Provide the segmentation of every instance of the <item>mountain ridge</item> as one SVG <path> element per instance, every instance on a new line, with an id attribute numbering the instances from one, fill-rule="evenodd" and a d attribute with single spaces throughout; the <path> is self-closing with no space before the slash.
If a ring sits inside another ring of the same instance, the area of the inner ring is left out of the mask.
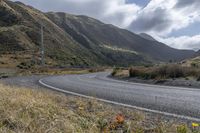
<path id="1" fill-rule="evenodd" d="M 44 27 L 44 36 L 46 60 L 50 62 L 54 65 L 75 66 L 85 66 L 108 65 L 110 66 L 115 65 L 126 66 L 136 64 L 150 63 L 155 61 L 162 62 L 166 62 L 170 60 L 180 60 L 191 57 L 194 53 L 194 51 L 186 50 L 178 50 L 156 41 L 153 42 L 127 30 L 119 28 L 109 24 L 105 24 L 102 22 L 93 18 L 82 15 L 75 15 L 59 12 L 52 12 L 44 13 L 30 6 L 28 6 L 20 2 L 14 2 L 6 0 L 0 0 L 0 12 L 0 52 L 12 52 L 32 50 L 32 53 L 38 53 L 40 48 L 40 29 L 41 23 Z M 39 60 L 39 53 L 35 58 Z M 9 8 L 13 9 L 10 12 Z M 27 54 L 31 54 L 29 53 L 25 52 Z"/>
<path id="2" fill-rule="evenodd" d="M 141 33 L 139 34 L 142 38 L 152 41 L 158 41 L 156 39 L 149 35 L 145 33 Z"/>
<path id="3" fill-rule="evenodd" d="M 153 43 L 146 39 L 145 38 L 145 42 L 140 36 L 129 31 L 124 29 L 120 29 L 116 27 L 111 25 L 107 25 L 102 23 L 99 23 L 97 27 L 95 27 L 96 25 L 95 26 L 91 24 L 92 25 L 88 25 L 89 23 L 90 22 L 84 23 L 80 23 L 74 22 L 74 20 L 70 18 L 67 17 L 69 17 L 70 16 L 64 16 L 66 17 L 69 19 L 67 19 L 68 23 L 69 21 L 73 23 L 70 23 L 77 29 L 75 30 L 79 30 L 79 32 L 83 34 L 89 38 L 91 38 L 95 41 L 97 42 L 94 43 L 98 43 L 97 41 L 101 41 L 99 43 L 104 43 L 108 42 L 109 44 L 114 43 L 111 45 L 123 47 L 125 45 L 126 48 L 137 49 L 136 52 L 138 49 L 138 52 L 142 52 L 143 51 L 142 49 L 144 48 L 139 49 L 140 45 L 143 43 L 146 43 L 145 47 L 146 46 L 148 46 L 148 43 L 151 43 L 151 47 L 152 46 L 155 48 L 160 47 L 155 44 L 158 44 L 165 47 L 166 49 L 175 50 L 175 52 L 183 51 L 185 50 L 177 50 L 157 41 Z M 55 23 L 59 21 L 55 21 L 55 16 L 59 16 L 60 13 L 48 13 L 48 17 L 49 15 L 52 21 L 53 20 Z M 57 23 L 58 26 L 59 24 L 61 28 L 64 29 L 66 28 L 64 26 Z M 137 41 L 141 41 L 143 42 L 141 44 L 137 43 L 134 43 Z M 119 38 L 122 40 L 115 41 L 115 40 Z M 83 28 L 86 27 L 87 27 L 88 31 Z M 128 45 L 124 44 L 125 42 L 129 44 Z M 111 34 L 114 34 L 114 36 L 109 35 Z M 191 50 L 190 52 L 194 53 L 192 52 L 195 52 Z M 149 51 L 145 51 L 146 54 Z M 78 29 L 75 27 L 79 27 L 79 29 Z M 86 21 L 82 21 L 80 22 L 84 22 Z M 103 30 L 103 32 L 100 31 Z M 125 34 L 125 36 L 122 35 Z M 80 17 L 79 19 L 81 19 Z M 93 20 L 95 20 L 94 18 Z M 95 34 L 95 38 L 94 36 Z M 120 41 L 120 45 L 119 43 Z M 169 54 L 168 56 L 170 56 Z M 63 21 L 63 18 L 62 19 Z M 61 23 L 61 20 L 60 21 Z M 65 25 L 66 27 L 66 24 Z M 99 28 L 100 27 L 102 28 Z M 113 31 L 115 32 L 112 32 Z M 97 38 L 99 39 L 96 39 Z M 132 47 L 133 46 L 135 47 Z"/>

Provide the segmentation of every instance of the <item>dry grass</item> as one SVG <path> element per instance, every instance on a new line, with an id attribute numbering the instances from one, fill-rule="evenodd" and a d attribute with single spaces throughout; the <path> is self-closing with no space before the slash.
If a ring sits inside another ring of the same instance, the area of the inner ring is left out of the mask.
<path id="1" fill-rule="evenodd" d="M 100 68 L 58 68 L 42 67 L 38 67 L 33 69 L 27 70 L 21 70 L 17 73 L 20 75 L 30 75 L 34 74 L 39 75 L 57 75 L 72 74 L 84 74 L 97 72 L 101 72 L 106 70 L 107 69 L 102 67 Z"/>
<path id="2" fill-rule="evenodd" d="M 84 74 L 89 73 L 89 70 L 87 69 L 72 69 L 68 68 L 70 69 L 66 68 L 68 69 L 51 68 L 46 67 L 44 68 L 39 68 L 39 66 L 36 70 L 35 68 L 33 69 L 28 71 L 26 70 L 22 70 L 20 73 L 27 75 L 28 73 L 32 74 L 36 74 L 49 75 L 54 75 L 69 74 Z"/>
<path id="3" fill-rule="evenodd" d="M 122 77 L 135 77 L 147 80 L 150 79 L 157 79 L 155 80 L 164 79 L 169 79 L 182 78 L 186 78 L 196 79 L 198 82 L 200 79 L 200 68 L 194 67 L 188 67 L 177 64 L 171 64 L 167 65 L 151 66 L 150 67 L 138 66 L 132 67 L 128 70 L 129 69 L 123 69 L 117 68 L 119 69 L 114 68 L 112 74 L 113 76 Z"/>
<path id="4" fill-rule="evenodd" d="M 38 74 L 49 75 L 72 74 L 84 74 L 88 73 L 104 71 L 107 68 L 105 67 L 83 68 L 76 68 L 68 67 L 59 68 L 56 62 L 55 62 L 51 59 L 47 57 L 45 59 L 46 63 L 45 67 L 41 67 L 41 61 L 39 61 L 38 55 L 35 57 L 34 58 L 31 54 L 27 54 L 24 52 L 19 52 L 11 53 L 7 52 L 9 53 L 0 54 L 0 75 L 1 77 L 1 73 L 12 76 L 15 75 L 27 75 Z M 9 68 L 9 71 L 3 71 L 7 69 L 8 70 Z"/>
<path id="5" fill-rule="evenodd" d="M 162 121 L 158 118 L 155 118 L 155 120 L 150 120 L 149 116 L 141 112 L 125 108 L 122 108 L 102 103 L 95 100 L 89 100 L 77 97 L 64 95 L 50 91 L 44 90 L 21 88 L 12 87 L 8 86 L 0 85 L 0 132 L 9 133 L 15 132 L 26 133 L 42 133 L 47 132 L 56 133 L 60 132 L 73 133 L 94 133 L 103 132 L 107 133 L 120 131 L 134 133 L 175 133 L 178 131 L 180 124 L 176 124 L 172 121 L 173 122 L 166 122 Z"/>
<path id="6" fill-rule="evenodd" d="M 182 66 L 193 67 L 199 68 L 200 66 L 200 56 L 197 57 L 183 61 L 181 63 Z"/>
<path id="7" fill-rule="evenodd" d="M 86 74 L 88 73 L 95 72 L 94 70 L 90 69 L 74 69 L 68 68 L 70 69 L 53 68 L 49 68 L 47 67 L 43 68 L 39 67 L 32 69 L 25 69 L 9 68 L 5 68 L 7 67 L 1 68 L 0 66 L 0 78 L 5 77 L 3 76 L 8 77 L 17 76 L 38 75 L 55 75 L 72 74 Z"/>
<path id="8" fill-rule="evenodd" d="M 121 77 L 127 77 L 129 74 L 129 70 L 128 72 L 127 68 L 117 68 L 117 67 L 113 69 L 111 74 L 112 76 Z"/>

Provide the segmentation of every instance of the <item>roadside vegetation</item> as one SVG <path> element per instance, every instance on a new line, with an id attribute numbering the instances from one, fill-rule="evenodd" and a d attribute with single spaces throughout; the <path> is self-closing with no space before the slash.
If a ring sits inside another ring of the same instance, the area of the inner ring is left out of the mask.
<path id="1" fill-rule="evenodd" d="M 162 65 L 164 66 L 147 67 L 137 67 L 139 68 L 131 67 L 129 70 L 129 76 L 132 77 L 139 77 L 145 79 L 160 79 L 177 78 L 182 78 L 193 77 L 197 79 L 198 81 L 200 78 L 200 69 L 192 67 L 185 67 L 178 65 Z"/>
<path id="2" fill-rule="evenodd" d="M 88 68 L 68 68 L 62 67 L 64 68 L 56 67 L 48 67 L 50 66 L 41 67 L 37 66 L 39 67 L 29 68 L 31 69 L 26 69 L 10 68 L 0 67 L 0 79 L 16 76 L 20 76 L 37 75 L 56 75 L 73 74 L 84 74 L 97 72 L 101 72 L 106 70 L 108 68 L 104 67 L 94 67 Z"/>
<path id="3" fill-rule="evenodd" d="M 49 67 L 37 67 L 37 68 L 26 70 L 22 69 L 18 71 L 19 74 L 24 75 L 30 75 L 34 74 L 41 75 L 55 75 L 70 74 L 83 74 L 95 72 L 102 71 L 105 69 L 101 68 L 103 69 L 97 68 L 63 68 L 53 67 L 55 68 Z"/>
<path id="4" fill-rule="evenodd" d="M 140 78 L 145 80 L 154 79 L 169 79 L 184 78 L 186 79 L 191 78 L 196 79 L 198 82 L 200 79 L 200 68 L 192 66 L 188 67 L 189 66 L 184 66 L 177 64 L 170 64 L 166 65 L 150 66 L 140 66 L 132 67 L 127 70 L 128 69 L 116 68 L 114 69 L 112 73 L 113 76 L 122 76 L 135 77 Z"/>
<path id="5" fill-rule="evenodd" d="M 164 120 L 159 116 L 154 116 L 138 111 L 131 109 L 119 107 L 99 102 L 94 99 L 89 100 L 87 99 L 62 94 L 43 89 L 34 89 L 5 86 L 1 84 L 0 87 L 0 132 L 9 132 L 38 133 L 50 132 L 55 133 L 60 132 L 73 133 L 113 133 L 117 132 L 130 133 L 192 133 L 190 126 L 183 122 L 178 122 L 175 120 Z M 193 133 L 198 133 L 197 131 Z"/>
<path id="6" fill-rule="evenodd" d="M 66 64 L 64 65 L 56 63 L 55 61 L 50 58 L 46 57 L 45 60 L 45 67 L 43 67 L 41 66 L 41 62 L 37 56 L 36 57 L 31 54 L 29 50 L 28 52 L 30 53 L 28 54 L 25 52 L 10 52 L 8 51 L 4 53 L 1 53 L 2 52 L 0 48 L 0 77 L 0 78 L 4 78 L 12 76 L 24 75 L 41 74 L 49 75 L 70 74 L 81 74 L 95 72 L 103 71 L 106 68 L 102 67 L 94 66 L 95 67 L 90 67 L 86 65 L 82 65 L 72 64 L 73 65 Z"/>

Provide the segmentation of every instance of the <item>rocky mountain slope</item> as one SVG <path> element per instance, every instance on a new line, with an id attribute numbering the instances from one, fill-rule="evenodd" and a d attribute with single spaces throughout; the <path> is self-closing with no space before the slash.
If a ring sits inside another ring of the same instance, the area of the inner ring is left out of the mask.
<path id="1" fill-rule="evenodd" d="M 19 59 L 29 61 L 39 62 L 40 56 L 39 52 L 40 50 L 40 28 L 42 24 L 44 28 L 45 60 L 47 64 L 53 65 L 76 66 L 85 66 L 108 65 L 127 65 L 143 63 L 149 63 L 155 61 L 163 61 L 176 60 L 178 61 L 190 57 L 194 54 L 194 51 L 174 49 L 166 45 L 159 42 L 150 40 L 126 30 L 107 24 L 105 24 L 95 19 L 85 16 L 77 16 L 64 13 L 45 13 L 19 2 L 13 2 L 6 0 L 0 0 L 0 52 L 1 56 L 9 60 L 8 55 L 17 62 Z"/>

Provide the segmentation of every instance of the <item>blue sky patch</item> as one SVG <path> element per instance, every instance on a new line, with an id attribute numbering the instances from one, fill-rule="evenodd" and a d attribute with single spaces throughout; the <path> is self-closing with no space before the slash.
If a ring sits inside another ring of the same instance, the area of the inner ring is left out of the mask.
<path id="1" fill-rule="evenodd" d="M 147 5 L 148 4 L 150 0 L 126 0 L 128 4 L 129 3 L 134 3 L 138 5 L 143 7 Z"/>

